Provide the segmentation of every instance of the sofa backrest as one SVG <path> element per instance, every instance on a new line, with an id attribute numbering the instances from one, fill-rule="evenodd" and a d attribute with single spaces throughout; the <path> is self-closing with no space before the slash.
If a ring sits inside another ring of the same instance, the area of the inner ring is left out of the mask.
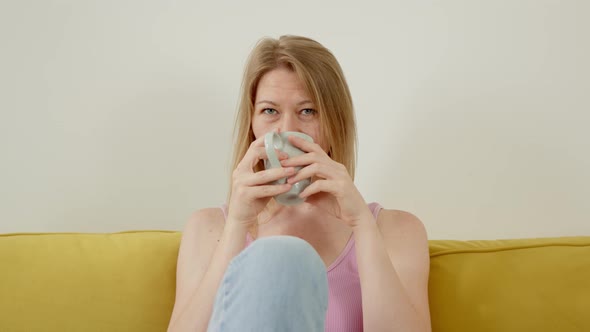
<path id="1" fill-rule="evenodd" d="M 76 331 L 145 332 L 166 331 L 175 298 L 175 272 L 180 236 L 180 232 L 151 231 L 106 234 L 0 234 L 0 331 Z M 450 331 L 590 331 L 590 237 L 486 241 L 430 241 L 431 263 L 429 291 L 433 332 Z"/>
<path id="2" fill-rule="evenodd" d="M 166 331 L 174 301 L 176 259 L 180 240 L 180 232 L 165 232 L 147 231 L 109 234 L 11 234 L 0 236 L 0 331 L 58 331 L 62 332 L 127 331 Z"/>
<path id="3" fill-rule="evenodd" d="M 590 331 L 590 237 L 555 238 L 484 241 L 430 241 L 431 265 L 429 284 L 429 294 L 433 331 L 536 331 Z"/>

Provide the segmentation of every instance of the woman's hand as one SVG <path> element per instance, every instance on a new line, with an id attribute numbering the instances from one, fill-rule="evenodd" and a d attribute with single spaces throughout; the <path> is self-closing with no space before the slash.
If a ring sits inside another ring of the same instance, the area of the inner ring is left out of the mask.
<path id="1" fill-rule="evenodd" d="M 259 213 L 264 209 L 271 197 L 289 191 L 292 186 L 290 183 L 280 184 L 272 184 L 272 182 L 285 177 L 289 177 L 295 174 L 294 167 L 273 168 L 257 172 L 253 171 L 255 167 L 260 161 L 268 158 L 264 146 L 264 135 L 253 142 L 244 156 L 232 174 L 232 193 L 229 200 L 228 219 L 228 223 L 248 228 L 256 224 Z M 289 157 L 286 153 L 277 151 L 280 161 Z"/>
<path id="2" fill-rule="evenodd" d="M 334 196 L 337 201 L 339 211 L 335 212 L 337 217 L 353 228 L 359 225 L 370 216 L 372 219 L 372 215 L 365 202 L 362 196 L 354 184 L 345 166 L 331 159 L 326 153 L 318 144 L 309 142 L 296 136 L 289 136 L 289 140 L 294 146 L 307 153 L 281 161 L 282 167 L 293 167 L 304 166 L 296 174 L 288 179 L 287 184 L 293 184 L 308 177 L 314 180 L 299 196 L 305 198 L 321 192 L 325 192 Z"/>

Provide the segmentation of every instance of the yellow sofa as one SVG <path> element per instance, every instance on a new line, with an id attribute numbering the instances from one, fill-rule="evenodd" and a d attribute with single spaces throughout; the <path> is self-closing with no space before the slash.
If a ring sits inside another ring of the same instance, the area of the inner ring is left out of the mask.
<path id="1" fill-rule="evenodd" d="M 108 234 L 51 233 L 47 234 L 0 234 L 0 332 L 39 331 L 126 331 L 165 331 L 174 301 L 175 269 L 180 233 L 163 231 L 140 231 Z M 430 240 L 431 270 L 429 288 L 433 331 L 590 331 L 590 237 L 578 237 L 481 241 L 456 241 Z"/>

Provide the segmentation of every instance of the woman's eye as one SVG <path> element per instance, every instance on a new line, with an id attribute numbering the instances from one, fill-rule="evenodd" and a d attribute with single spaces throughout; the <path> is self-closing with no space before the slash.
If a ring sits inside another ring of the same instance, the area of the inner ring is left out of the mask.
<path id="1" fill-rule="evenodd" d="M 315 115 L 317 112 L 313 109 L 303 109 L 301 112 L 301 114 L 306 115 Z"/>
<path id="2" fill-rule="evenodd" d="M 266 108 L 261 111 L 265 114 L 272 115 L 276 114 L 278 112 L 274 109 L 270 108 Z"/>

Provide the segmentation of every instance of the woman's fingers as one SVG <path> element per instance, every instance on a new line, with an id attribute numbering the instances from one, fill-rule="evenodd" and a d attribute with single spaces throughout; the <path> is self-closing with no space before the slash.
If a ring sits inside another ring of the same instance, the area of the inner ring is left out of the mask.
<path id="1" fill-rule="evenodd" d="M 257 164 L 262 160 L 268 159 L 266 151 L 264 147 L 252 147 L 248 152 L 244 158 L 244 160 L 248 160 L 248 171 L 252 171 Z"/>
<path id="2" fill-rule="evenodd" d="M 330 163 L 334 161 L 322 151 L 323 152 L 312 152 L 306 153 L 286 159 L 281 161 L 281 165 L 284 167 L 291 166 L 297 167 L 298 166 L 306 166 L 311 164 L 320 162 L 325 163 Z"/>
<path id="3" fill-rule="evenodd" d="M 274 185 L 272 184 L 270 185 L 264 185 L 249 187 L 250 194 L 252 198 L 262 198 L 275 196 L 286 192 L 290 190 L 292 186 L 291 184 L 278 184 Z"/>
<path id="4" fill-rule="evenodd" d="M 306 198 L 314 194 L 321 192 L 332 192 L 329 187 L 329 181 L 327 180 L 316 180 L 303 190 L 304 191 L 299 194 L 299 197 L 304 198 Z"/>
<path id="5" fill-rule="evenodd" d="M 294 135 L 288 137 L 289 142 L 294 146 L 305 152 L 311 152 L 315 151 L 318 152 L 323 151 L 321 147 L 317 144 L 312 142 L 310 142 L 300 137 L 298 137 Z"/>
<path id="6" fill-rule="evenodd" d="M 235 195 L 245 202 L 253 202 L 258 200 L 262 198 L 269 198 L 273 196 L 281 194 L 290 190 L 293 185 L 286 183 L 284 184 L 269 184 L 253 186 L 239 186 L 233 190 L 233 195 Z"/>
<path id="7" fill-rule="evenodd" d="M 306 166 L 301 169 L 293 176 L 288 179 L 288 183 L 295 183 L 308 178 L 316 178 L 330 179 L 349 178 L 350 176 L 346 168 L 341 164 L 332 161 L 328 164 L 320 163 L 314 163 L 310 165 Z"/>
<path id="8" fill-rule="evenodd" d="M 262 160 L 268 159 L 267 153 L 264 147 L 257 146 L 253 143 L 239 164 L 237 168 L 242 172 L 253 172 L 255 166 Z M 278 157 L 280 161 L 285 160 L 289 158 L 288 154 L 282 151 L 276 150 Z"/>
<path id="9" fill-rule="evenodd" d="M 244 174 L 241 180 L 242 180 L 243 185 L 250 186 L 264 185 L 278 180 L 284 178 L 292 176 L 296 173 L 295 168 L 291 167 L 285 168 L 273 168 L 254 173 L 248 174 Z"/>
<path id="10" fill-rule="evenodd" d="M 316 163 L 316 164 L 309 165 L 299 170 L 296 174 L 286 180 L 289 183 L 295 183 L 300 181 L 304 179 L 315 177 L 325 178 L 332 177 L 328 173 L 324 171 L 322 165 Z"/>

